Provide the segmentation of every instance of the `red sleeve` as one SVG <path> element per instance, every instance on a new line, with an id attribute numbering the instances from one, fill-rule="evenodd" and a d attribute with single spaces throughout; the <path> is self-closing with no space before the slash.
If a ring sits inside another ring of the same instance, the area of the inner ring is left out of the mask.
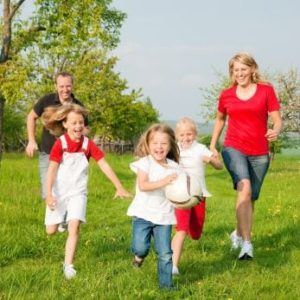
<path id="1" fill-rule="evenodd" d="M 224 93 L 223 91 L 220 95 L 218 103 L 218 111 L 224 114 L 227 114 L 226 109 L 224 105 Z"/>
<path id="2" fill-rule="evenodd" d="M 52 161 L 59 163 L 61 162 L 63 154 L 63 151 L 61 141 L 60 139 L 57 139 L 51 150 L 49 160 Z"/>
<path id="3" fill-rule="evenodd" d="M 280 105 L 277 96 L 276 96 L 274 88 L 270 85 L 268 91 L 268 97 L 267 102 L 268 112 L 277 111 L 279 111 L 280 107 Z"/>
<path id="4" fill-rule="evenodd" d="M 99 161 L 101 159 L 105 156 L 105 153 L 101 151 L 98 147 L 93 141 L 89 140 L 89 152 L 91 153 L 89 153 L 91 157 L 94 157 L 92 158 L 96 160 L 94 161 Z"/>

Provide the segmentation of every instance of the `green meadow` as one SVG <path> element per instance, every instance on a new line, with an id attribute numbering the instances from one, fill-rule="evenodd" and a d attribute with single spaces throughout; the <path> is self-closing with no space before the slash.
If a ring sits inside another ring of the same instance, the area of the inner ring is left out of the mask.
<path id="1" fill-rule="evenodd" d="M 44 231 L 44 204 L 39 197 L 38 159 L 28 159 L 22 154 L 6 154 L 3 158 L 0 171 L 0 299 L 300 299 L 300 155 L 278 155 L 272 163 L 264 184 L 261 196 L 255 207 L 255 220 L 253 228 L 253 237 L 255 259 L 251 261 L 236 261 L 237 253 L 230 251 L 229 234 L 235 226 L 235 199 L 228 173 L 224 170 L 216 171 L 207 167 L 207 184 L 214 197 L 207 199 L 207 216 L 203 236 L 198 242 L 187 240 L 180 267 L 181 275 L 174 279 L 177 290 L 168 292 L 159 290 L 157 286 L 156 255 L 152 249 L 141 269 L 134 269 L 131 264 L 132 256 L 130 251 L 131 229 L 131 219 L 125 214 L 131 200 L 113 199 L 114 189 L 98 168 L 94 161 L 90 163 L 89 195 L 87 215 L 87 223 L 81 227 L 80 239 L 75 260 L 77 275 L 72 281 L 65 280 L 62 273 L 66 232 L 48 238 Z M 134 176 L 127 165 L 134 159 L 129 155 L 108 155 L 107 159 L 113 167 L 127 189 L 134 193 Z"/>

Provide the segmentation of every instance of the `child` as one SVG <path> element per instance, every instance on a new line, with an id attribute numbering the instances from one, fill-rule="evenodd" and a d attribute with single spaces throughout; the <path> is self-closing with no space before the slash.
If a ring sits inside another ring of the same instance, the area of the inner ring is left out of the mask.
<path id="1" fill-rule="evenodd" d="M 119 180 L 104 158 L 104 154 L 93 142 L 83 135 L 84 125 L 84 118 L 86 115 L 86 110 L 82 107 L 76 104 L 66 104 L 59 107 L 49 107 L 42 116 L 46 128 L 53 134 L 57 136 L 62 135 L 56 141 L 50 153 L 50 162 L 47 174 L 46 185 L 46 211 L 45 222 L 47 234 L 51 235 L 55 233 L 58 229 L 59 224 L 63 222 L 65 215 L 68 226 L 68 236 L 65 248 L 65 258 L 63 267 L 63 271 L 66 279 L 70 279 L 77 275 L 73 265 L 73 261 L 79 234 L 80 223 L 85 222 L 87 195 L 87 179 L 88 160 L 91 156 L 96 160 L 100 168 L 116 188 L 116 196 L 125 197 L 130 195 L 122 186 Z"/>
<path id="2" fill-rule="evenodd" d="M 176 231 L 177 231 L 172 241 L 173 259 L 173 268 L 172 272 L 174 276 L 179 274 L 178 266 L 182 252 L 185 239 L 188 233 L 192 239 L 197 240 L 200 238 L 202 232 L 205 216 L 205 198 L 212 196 L 207 190 L 205 180 L 205 164 L 210 163 L 215 169 L 222 169 L 222 164 L 218 157 L 213 156 L 213 154 L 205 145 L 197 143 L 196 139 L 197 135 L 197 127 L 195 122 L 189 118 L 183 117 L 176 125 L 176 136 L 180 151 L 180 167 L 189 174 L 195 176 L 199 179 L 203 194 L 203 197 L 202 201 L 191 209 L 175 209 L 175 213 L 177 221 Z"/>
<path id="3" fill-rule="evenodd" d="M 176 223 L 173 207 L 165 197 L 164 187 L 173 181 L 177 177 L 177 173 L 179 156 L 179 150 L 175 140 L 175 135 L 172 129 L 166 125 L 160 124 L 154 124 L 142 135 L 136 149 L 136 155 L 141 158 L 130 165 L 131 169 L 137 174 L 136 195 L 126 214 L 133 217 L 132 227 L 132 250 L 134 255 L 133 264 L 136 267 L 140 267 L 149 251 L 151 236 L 154 238 L 154 244 L 158 257 L 158 278 L 160 288 L 172 288 L 172 261 L 171 236 L 172 224 Z"/>

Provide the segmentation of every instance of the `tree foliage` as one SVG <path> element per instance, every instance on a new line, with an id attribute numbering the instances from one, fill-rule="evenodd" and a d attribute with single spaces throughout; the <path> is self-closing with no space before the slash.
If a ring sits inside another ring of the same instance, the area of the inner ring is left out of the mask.
<path id="1" fill-rule="evenodd" d="M 119 41 L 120 29 L 125 17 L 124 13 L 112 8 L 112 0 L 70 0 L 66 1 L 56 0 L 35 0 L 36 8 L 31 18 L 27 20 L 21 20 L 17 18 L 11 20 L 11 43 L 9 59 L 0 65 L 0 92 L 8 105 L 13 108 L 16 104 L 23 107 L 28 111 L 36 100 L 47 93 L 53 92 L 53 83 L 54 75 L 60 71 L 67 71 L 75 75 L 75 95 L 89 108 L 92 129 L 96 133 L 107 139 L 133 140 L 138 133 L 149 123 L 157 121 L 158 114 L 149 101 L 144 101 L 140 91 L 129 91 L 126 80 L 122 79 L 114 70 L 117 59 L 110 56 L 110 51 L 116 47 Z M 14 4 L 10 4 L 11 9 Z"/>

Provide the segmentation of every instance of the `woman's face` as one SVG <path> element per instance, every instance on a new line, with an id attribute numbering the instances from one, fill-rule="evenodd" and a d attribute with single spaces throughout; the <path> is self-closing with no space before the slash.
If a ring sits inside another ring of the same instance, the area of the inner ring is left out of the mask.
<path id="1" fill-rule="evenodd" d="M 239 62 L 235 62 L 234 61 L 232 73 L 233 71 L 233 76 L 237 84 L 243 87 L 245 87 L 249 86 L 252 82 L 252 75 L 254 71 L 253 67 L 250 67 L 246 65 Z"/>

